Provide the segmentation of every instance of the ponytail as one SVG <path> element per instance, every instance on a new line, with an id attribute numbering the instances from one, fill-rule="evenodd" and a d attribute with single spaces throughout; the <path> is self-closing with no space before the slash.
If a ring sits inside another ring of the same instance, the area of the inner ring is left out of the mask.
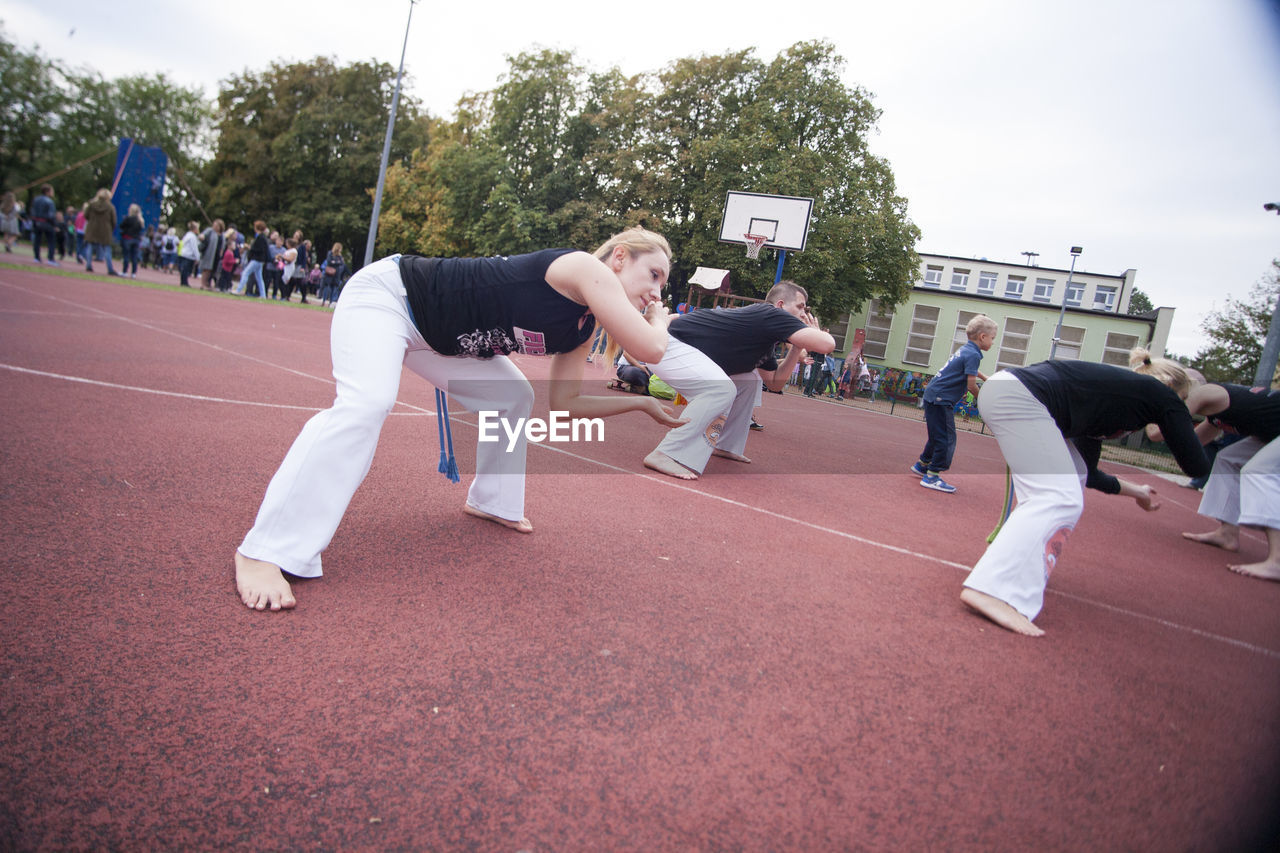
<path id="1" fill-rule="evenodd" d="M 1180 397 L 1185 399 L 1191 388 L 1191 380 L 1184 367 L 1177 362 L 1166 358 L 1152 357 L 1148 349 L 1136 347 L 1130 351 L 1129 362 L 1131 369 L 1138 373 L 1151 376 L 1174 391 Z"/>

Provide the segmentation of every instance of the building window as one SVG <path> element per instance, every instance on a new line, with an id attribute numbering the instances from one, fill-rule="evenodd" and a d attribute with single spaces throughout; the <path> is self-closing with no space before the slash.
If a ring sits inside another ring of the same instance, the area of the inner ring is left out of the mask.
<path id="1" fill-rule="evenodd" d="M 913 317 L 903 358 L 904 363 L 922 366 L 929 366 L 931 351 L 936 331 L 940 309 L 935 306 L 916 304 L 914 308 Z"/>
<path id="2" fill-rule="evenodd" d="M 1065 360 L 1079 360 L 1085 334 L 1085 329 L 1077 327 L 1070 327 L 1064 325 L 1060 331 L 1055 358 Z"/>
<path id="3" fill-rule="evenodd" d="M 865 330 L 864 353 L 866 357 L 883 360 L 886 356 L 888 339 L 894 315 L 894 309 L 890 307 L 884 307 L 880 300 L 873 299 L 869 306 Z"/>
<path id="4" fill-rule="evenodd" d="M 1037 278 L 1033 297 L 1033 301 L 1039 303 L 1047 303 L 1051 302 L 1055 282 L 1053 279 Z"/>
<path id="5" fill-rule="evenodd" d="M 1019 276 L 1009 276 L 1006 283 L 1005 292 L 1005 298 L 1021 300 L 1023 298 L 1025 283 L 1025 277 Z"/>
<path id="6" fill-rule="evenodd" d="M 997 272 L 981 272 L 977 289 L 978 295 L 994 296 L 996 291 Z"/>
<path id="7" fill-rule="evenodd" d="M 966 328 L 968 324 L 974 317 L 978 316 L 977 312 L 960 311 L 958 317 L 957 325 L 953 338 L 951 349 L 952 355 L 965 344 L 969 340 L 966 332 Z"/>
<path id="8" fill-rule="evenodd" d="M 1065 297 L 1066 307 L 1073 307 L 1077 308 L 1081 306 L 1084 298 L 1085 285 L 1081 283 L 1073 283 L 1067 284 Z"/>
<path id="9" fill-rule="evenodd" d="M 1011 318 L 1006 318 L 997 362 L 997 369 L 1025 366 L 1034 324 L 1031 320 Z"/>
<path id="10" fill-rule="evenodd" d="M 1115 311 L 1116 288 L 1099 286 L 1095 291 L 1093 309 L 1111 312 Z"/>
<path id="11" fill-rule="evenodd" d="M 967 291 L 969 275 L 969 270 L 954 269 L 953 271 L 950 290 L 955 291 Z"/>
<path id="12" fill-rule="evenodd" d="M 1102 361 L 1104 363 L 1125 367 L 1129 367 L 1129 352 L 1139 344 L 1136 336 L 1113 332 L 1109 332 L 1106 337 Z"/>
<path id="13" fill-rule="evenodd" d="M 942 276 L 943 268 L 940 266 L 929 265 L 926 267 L 923 284 L 927 287 L 940 288 L 942 283 Z"/>

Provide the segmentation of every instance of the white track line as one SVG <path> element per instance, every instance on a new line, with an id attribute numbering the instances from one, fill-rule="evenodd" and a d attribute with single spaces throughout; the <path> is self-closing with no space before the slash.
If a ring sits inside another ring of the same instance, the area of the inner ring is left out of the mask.
<path id="1" fill-rule="evenodd" d="M 760 507 L 698 490 L 673 479 L 640 473 L 542 443 L 533 443 L 533 447 L 554 452 L 616 472 L 642 478 L 654 483 L 725 504 L 869 546 L 966 572 L 970 572 L 970 566 L 820 525 Z M 1280 660 L 1280 652 L 1239 640 L 1092 599 L 1049 588 L 1046 593 L 1123 615 L 1249 651 L 1271 659 Z M 321 411 L 315 408 L 235 400 L 128 386 L 32 370 L 0 363 L 3 369 L 107 387 L 205 401 L 312 411 Z M 291 373 L 315 379 L 319 378 L 263 359 L 259 359 L 120 315 L 115 315 L 100 309 L 77 306 L 105 316 L 127 321 L 142 327 Z M 478 428 L 478 424 L 452 415 L 449 421 Z M 435 415 L 433 411 L 399 402 L 424 414 Z M 51 295 L 36 293 L 58 301 L 67 301 Z"/>

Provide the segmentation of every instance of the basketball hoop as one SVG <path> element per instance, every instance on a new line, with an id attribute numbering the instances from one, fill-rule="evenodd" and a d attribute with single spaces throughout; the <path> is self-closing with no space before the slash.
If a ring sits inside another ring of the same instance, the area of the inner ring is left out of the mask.
<path id="1" fill-rule="evenodd" d="M 757 258 L 764 244 L 768 238 L 764 235 L 760 235 L 748 233 L 743 235 L 746 243 L 746 254 L 749 259 L 753 259 Z"/>

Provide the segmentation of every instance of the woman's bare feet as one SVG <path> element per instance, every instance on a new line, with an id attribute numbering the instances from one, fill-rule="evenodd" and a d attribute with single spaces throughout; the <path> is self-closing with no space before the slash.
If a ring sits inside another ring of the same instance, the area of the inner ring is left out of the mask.
<path id="1" fill-rule="evenodd" d="M 1227 565 L 1231 571 L 1250 576 L 1275 581 L 1280 581 L 1280 560 L 1267 560 L 1259 563 L 1247 564 Z"/>
<path id="2" fill-rule="evenodd" d="M 236 578 L 237 589 L 242 601 L 247 607 L 258 610 L 272 610 L 291 609 L 297 605 L 290 585 L 279 567 L 269 562 L 249 558 L 236 551 L 235 556 Z"/>
<path id="3" fill-rule="evenodd" d="M 751 460 L 746 456 L 717 448 L 712 451 L 712 455 L 743 463 L 750 464 Z"/>
<path id="4" fill-rule="evenodd" d="M 1045 632 L 1007 603 L 989 595 L 970 588 L 964 588 L 960 597 L 962 602 L 981 615 L 998 625 L 1016 633 L 1036 637 L 1043 636 Z"/>
<path id="5" fill-rule="evenodd" d="M 464 512 L 480 519 L 491 521 L 518 532 L 528 534 L 533 532 L 533 527 L 530 521 L 526 518 L 516 521 L 505 519 L 483 511 L 469 504 L 464 504 Z"/>
<path id="6" fill-rule="evenodd" d="M 679 479 L 694 480 L 698 478 L 698 474 L 690 469 L 682 465 L 666 454 L 655 449 L 642 461 L 645 467 Z"/>
<path id="7" fill-rule="evenodd" d="M 1195 533 L 1183 532 L 1182 536 L 1189 540 L 1215 546 L 1227 551 L 1233 552 L 1239 550 L 1239 530 L 1236 526 L 1223 523 L 1215 530 L 1204 533 Z"/>

